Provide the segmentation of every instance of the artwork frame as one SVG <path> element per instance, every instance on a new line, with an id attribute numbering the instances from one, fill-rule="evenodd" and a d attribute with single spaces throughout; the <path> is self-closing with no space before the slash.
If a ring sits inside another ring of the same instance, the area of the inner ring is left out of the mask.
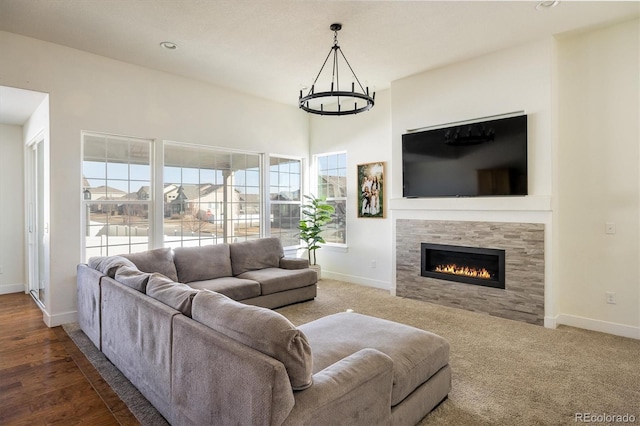
<path id="1" fill-rule="evenodd" d="M 357 189 L 358 187 L 357 214 L 357 218 L 385 218 L 386 205 L 384 194 L 385 162 L 371 162 L 357 165 Z"/>

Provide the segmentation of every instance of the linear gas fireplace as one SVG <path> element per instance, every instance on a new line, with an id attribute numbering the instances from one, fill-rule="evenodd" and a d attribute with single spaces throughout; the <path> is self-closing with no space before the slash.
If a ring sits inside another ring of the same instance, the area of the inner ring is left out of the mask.
<path id="1" fill-rule="evenodd" d="M 421 243 L 421 275 L 426 277 L 497 288 L 505 289 L 505 250 L 481 248 L 425 243 Z"/>

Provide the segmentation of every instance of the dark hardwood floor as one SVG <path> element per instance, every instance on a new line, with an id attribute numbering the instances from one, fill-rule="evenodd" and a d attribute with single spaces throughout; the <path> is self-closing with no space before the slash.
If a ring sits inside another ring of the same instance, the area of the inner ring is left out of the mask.
<path id="1" fill-rule="evenodd" d="M 30 296 L 22 293 L 0 295 L 0 425 L 73 425 L 77 424 L 96 425 L 135 425 L 139 424 L 125 405 L 104 381 L 86 358 L 75 345 L 61 327 L 48 328 L 43 321 L 42 313 Z"/>

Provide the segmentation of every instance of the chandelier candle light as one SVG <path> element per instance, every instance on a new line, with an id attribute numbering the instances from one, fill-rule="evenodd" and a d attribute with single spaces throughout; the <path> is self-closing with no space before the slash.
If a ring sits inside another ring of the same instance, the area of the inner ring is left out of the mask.
<path id="1" fill-rule="evenodd" d="M 343 26 L 338 23 L 334 23 L 329 27 L 334 33 L 334 42 L 320 70 L 306 96 L 303 96 L 303 90 L 300 91 L 299 102 L 299 107 L 305 111 L 310 113 L 322 115 L 346 115 L 357 114 L 369 110 L 373 107 L 375 100 L 375 92 L 370 96 L 368 87 L 364 88 L 360 82 L 338 44 L 337 33 Z M 316 84 L 332 54 L 333 58 L 331 82 L 329 91 L 315 91 Z M 339 61 L 340 57 L 344 60 L 349 69 L 353 78 L 350 91 L 340 89 Z"/>

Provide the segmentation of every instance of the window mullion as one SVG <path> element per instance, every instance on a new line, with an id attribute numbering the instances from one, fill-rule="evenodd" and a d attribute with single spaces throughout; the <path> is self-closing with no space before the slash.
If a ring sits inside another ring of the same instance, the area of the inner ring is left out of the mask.
<path id="1" fill-rule="evenodd" d="M 149 219 L 152 231 L 150 237 L 150 246 L 154 248 L 159 248 L 164 246 L 164 141 L 158 141 L 154 141 L 151 153 L 152 155 L 151 185 L 153 197 L 153 207 L 150 211 L 150 217 Z"/>

